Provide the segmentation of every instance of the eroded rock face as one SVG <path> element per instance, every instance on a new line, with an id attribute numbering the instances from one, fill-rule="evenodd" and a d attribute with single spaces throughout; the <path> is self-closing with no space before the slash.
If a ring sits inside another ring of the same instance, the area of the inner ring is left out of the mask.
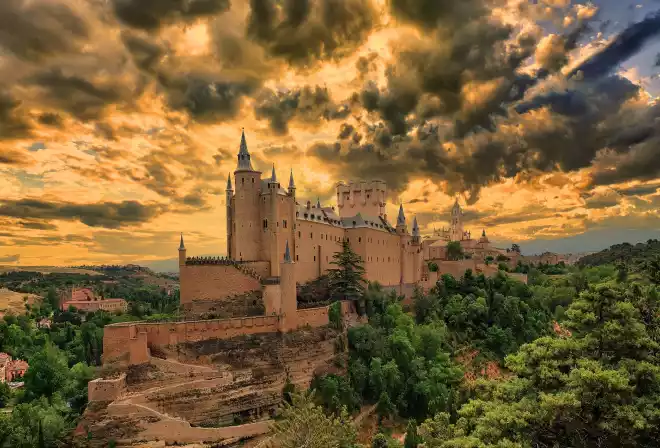
<path id="1" fill-rule="evenodd" d="M 150 363 L 126 368 L 126 392 L 106 407 L 101 418 L 87 418 L 92 438 L 113 432 L 122 437 L 116 430 L 117 422 L 132 428 L 122 439 L 123 444 L 130 444 L 137 441 L 166 440 L 170 443 L 225 442 L 258 436 L 268 431 L 270 418 L 275 414 L 282 397 L 282 390 L 287 379 L 303 388 L 307 388 L 315 372 L 332 365 L 338 333 L 329 328 L 323 327 L 284 334 L 276 333 L 243 336 L 225 340 L 209 340 L 168 346 L 152 347 Z"/>

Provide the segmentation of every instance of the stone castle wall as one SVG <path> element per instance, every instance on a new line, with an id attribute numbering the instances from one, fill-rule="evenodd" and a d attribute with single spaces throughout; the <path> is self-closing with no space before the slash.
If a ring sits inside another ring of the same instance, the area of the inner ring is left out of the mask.
<path id="1" fill-rule="evenodd" d="M 281 316 L 257 316 L 240 318 L 175 322 L 133 322 L 108 325 L 104 327 L 103 350 L 104 362 L 112 360 L 125 360 L 127 353 L 129 364 L 139 364 L 149 361 L 149 348 L 153 346 L 170 346 L 183 343 L 197 342 L 214 339 L 228 339 L 238 336 L 265 333 L 273 333 L 281 331 Z M 328 306 L 296 311 L 296 318 L 293 329 L 305 326 L 320 327 L 328 325 Z M 354 310 L 350 302 L 342 302 L 341 309 L 344 316 L 351 314 Z"/>
<path id="2" fill-rule="evenodd" d="M 188 265 L 180 266 L 180 299 L 182 305 L 195 301 L 212 301 L 221 300 L 227 297 L 242 295 L 261 288 L 259 280 L 243 272 L 231 265 L 210 265 Z M 254 270 L 258 272 L 263 270 L 264 263 L 254 263 Z"/>
<path id="3" fill-rule="evenodd" d="M 92 380 L 88 384 L 88 398 L 90 402 L 95 401 L 113 401 L 120 397 L 126 389 L 126 374 L 122 373 L 120 377 L 108 379 L 100 378 Z"/>

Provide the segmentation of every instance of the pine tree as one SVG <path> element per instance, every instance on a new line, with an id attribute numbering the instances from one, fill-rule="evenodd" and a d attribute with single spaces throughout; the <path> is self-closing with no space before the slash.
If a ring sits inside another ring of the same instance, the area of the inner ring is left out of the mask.
<path id="1" fill-rule="evenodd" d="M 328 274 L 329 278 L 329 284 L 332 298 L 337 299 L 348 299 L 357 300 L 363 297 L 367 283 L 364 277 L 365 271 L 361 257 L 353 252 L 348 242 L 344 241 L 342 245 L 342 251 L 334 254 L 332 264 L 338 267 L 329 270 Z"/>
<path id="2" fill-rule="evenodd" d="M 321 407 L 314 404 L 312 395 L 307 394 L 292 394 L 293 405 L 285 403 L 280 419 L 273 426 L 273 437 L 270 446 L 280 448 L 297 448 L 301 447 L 316 448 L 352 448 L 356 446 L 357 433 L 350 417 L 344 409 L 339 416 L 327 416 Z"/>

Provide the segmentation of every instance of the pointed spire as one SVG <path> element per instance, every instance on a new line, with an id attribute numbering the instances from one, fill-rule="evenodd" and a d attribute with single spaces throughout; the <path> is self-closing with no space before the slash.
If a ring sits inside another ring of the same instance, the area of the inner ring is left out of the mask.
<path id="1" fill-rule="evenodd" d="M 232 174 L 228 173 L 227 183 L 227 187 L 226 190 L 228 191 L 232 191 L 231 175 Z"/>
<path id="2" fill-rule="evenodd" d="M 413 220 L 412 235 L 413 237 L 417 237 L 420 236 L 419 229 L 416 217 L 416 215 Z"/>
<path id="3" fill-rule="evenodd" d="M 295 189 L 296 188 L 295 186 L 293 174 L 292 168 L 291 170 L 289 184 L 289 190 Z"/>
<path id="4" fill-rule="evenodd" d="M 240 146 L 238 157 L 238 162 L 237 171 L 254 171 L 251 164 L 251 158 L 248 150 L 245 136 L 244 129 L 242 130 Z"/>
<path id="5" fill-rule="evenodd" d="M 317 199 L 316 208 L 319 209 L 321 208 L 320 200 L 318 196 Z"/>
<path id="6" fill-rule="evenodd" d="M 401 225 L 405 225 L 405 216 L 403 206 L 401 203 L 397 219 L 397 226 Z"/>
<path id="7" fill-rule="evenodd" d="M 244 128 L 242 128 L 241 140 L 240 145 L 239 154 L 242 155 L 249 155 L 244 130 Z"/>
<path id="8" fill-rule="evenodd" d="M 275 169 L 275 166 L 273 162 L 272 168 L 272 172 L 270 181 L 274 183 L 278 182 L 277 181 Z"/>
<path id="9" fill-rule="evenodd" d="M 180 240 L 180 244 L 179 249 L 180 251 L 185 250 L 184 242 L 183 237 L 183 233 L 181 233 Z"/>
<path id="10" fill-rule="evenodd" d="M 289 245 L 288 240 L 286 240 L 286 244 L 284 257 L 284 261 L 287 263 L 291 263 L 292 261 L 291 259 Z"/>
<path id="11" fill-rule="evenodd" d="M 486 237 L 486 233 L 484 228 L 482 231 L 482 237 Z"/>

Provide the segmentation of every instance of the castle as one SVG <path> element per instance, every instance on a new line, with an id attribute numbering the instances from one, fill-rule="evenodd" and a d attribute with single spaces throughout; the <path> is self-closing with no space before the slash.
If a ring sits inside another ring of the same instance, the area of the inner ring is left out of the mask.
<path id="1" fill-rule="evenodd" d="M 427 290 L 436 285 L 440 275 L 447 273 L 459 277 L 469 270 L 491 276 L 499 270 L 487 262 L 488 257 L 504 256 L 509 264 L 515 264 L 517 254 L 493 247 L 484 232 L 477 241 L 463 227 L 463 212 L 457 200 L 451 209 L 451 226 L 423 239 L 415 216 L 410 230 L 402 204 L 399 208 L 395 226 L 391 225 L 385 212 L 387 192 L 384 181 L 338 183 L 336 192 L 337 206 L 322 206 L 318 200 L 315 205 L 297 202 L 295 179 L 291 171 L 287 190 L 282 188 L 273 166 L 270 178 L 262 179 L 261 172 L 254 169 L 243 132 L 233 182 L 229 176 L 226 189 L 227 257 L 188 257 L 182 234 L 178 251 L 180 299 L 187 320 L 174 323 L 132 323 L 107 325 L 104 336 L 104 357 L 110 359 L 127 354 L 131 365 L 149 360 L 149 347 L 217 338 L 223 339 L 241 335 L 274 332 L 287 332 L 302 327 L 321 327 L 328 324 L 328 307 L 298 309 L 297 287 L 320 277 L 332 268 L 333 255 L 340 251 L 344 240 L 363 261 L 366 280 L 379 283 L 385 289 L 410 299 L 416 287 Z M 449 253 L 452 242 L 459 244 L 465 256 L 456 257 Z M 342 312 L 347 315 L 355 312 L 351 302 L 342 302 Z M 508 274 L 525 282 L 525 274 Z"/>
<path id="2" fill-rule="evenodd" d="M 228 176 L 226 192 L 227 258 L 187 258 L 182 235 L 179 250 L 179 263 L 181 290 L 181 303 L 185 305 L 201 301 L 218 301 L 230 296 L 237 296 L 262 287 L 266 315 L 280 315 L 281 307 L 295 309 L 295 286 L 317 279 L 333 267 L 333 256 L 345 240 L 363 261 L 366 280 L 394 290 L 403 295 L 409 295 L 415 285 L 423 286 L 430 281 L 428 261 L 447 262 L 447 246 L 452 241 L 458 241 L 465 252 L 475 257 L 474 271 L 478 270 L 475 262 L 506 253 L 491 245 L 484 231 L 478 240 L 471 239 L 471 233 L 463 229 L 463 212 L 457 200 L 452 208 L 450 227 L 422 240 L 416 216 L 410 228 L 402 204 L 399 209 L 395 225 L 390 224 L 385 209 L 387 194 L 386 184 L 380 180 L 338 183 L 336 189 L 336 206 L 323 206 L 317 198 L 316 204 L 298 202 L 294 177 L 292 170 L 286 190 L 280 185 L 274 165 L 270 177 L 263 179 L 260 171 L 254 170 L 244 132 L 241 139 L 234 179 Z M 460 274 L 471 267 L 469 261 L 447 271 L 453 274 Z"/>

